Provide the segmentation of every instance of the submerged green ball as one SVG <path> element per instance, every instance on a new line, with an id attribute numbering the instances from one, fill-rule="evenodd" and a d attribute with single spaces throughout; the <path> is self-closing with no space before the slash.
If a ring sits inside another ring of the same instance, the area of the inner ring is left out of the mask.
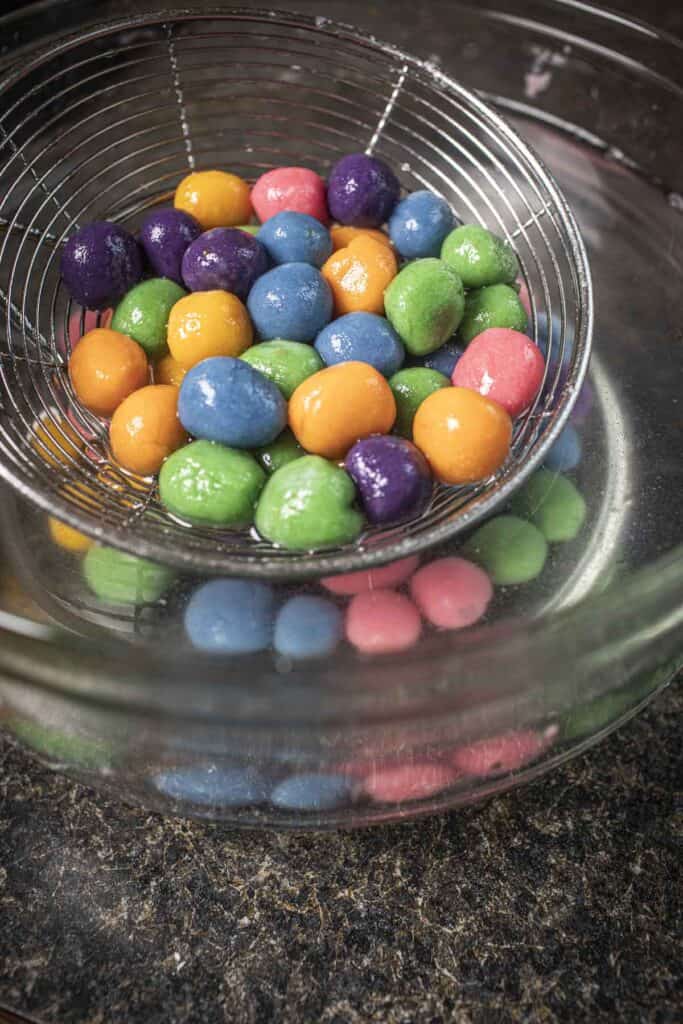
<path id="1" fill-rule="evenodd" d="M 464 289 L 459 275 L 438 258 L 425 258 L 407 264 L 394 279 L 385 292 L 385 311 L 387 317 L 403 341 L 407 350 L 414 355 L 424 355 L 434 351 L 450 338 L 460 323 L 465 306 Z"/>
<path id="2" fill-rule="evenodd" d="M 174 452 L 164 463 L 159 474 L 159 491 L 162 504 L 171 512 L 193 523 L 230 527 L 244 527 L 252 524 L 255 506 L 266 479 L 265 473 L 254 457 L 248 452 L 234 449 L 206 440 L 198 440 Z"/>
<path id="3" fill-rule="evenodd" d="M 450 386 L 450 380 L 443 373 L 424 367 L 414 367 L 400 370 L 389 379 L 389 384 L 395 399 L 397 412 L 394 431 L 411 441 L 413 434 L 412 428 L 414 418 L 418 408 L 429 395 L 442 388 Z"/>
<path id="4" fill-rule="evenodd" d="M 87 584 L 96 596 L 103 601 L 114 604 L 138 604 L 155 602 L 171 584 L 175 576 L 174 572 L 169 568 L 108 547 L 94 546 L 88 550 L 83 562 L 83 571 Z"/>
<path id="5" fill-rule="evenodd" d="M 288 400 L 299 385 L 306 379 L 323 368 L 324 364 L 317 352 L 311 345 L 285 340 L 273 340 L 254 345 L 245 351 L 240 358 L 260 372 L 277 386 L 284 398 Z"/>
<path id="6" fill-rule="evenodd" d="M 586 518 L 586 502 L 574 484 L 568 478 L 546 469 L 541 469 L 534 474 L 514 497 L 511 504 L 512 511 L 516 514 L 524 517 L 538 527 L 549 542 L 560 542 L 573 540 L 579 532 Z"/>
<path id="7" fill-rule="evenodd" d="M 256 450 L 254 454 L 263 468 L 268 474 L 272 474 L 282 467 L 306 454 L 289 429 L 285 429 L 273 442 Z"/>
<path id="8" fill-rule="evenodd" d="M 490 520 L 477 530 L 466 542 L 463 549 L 464 554 L 486 570 L 495 585 L 512 585 L 526 583 L 537 577 L 544 567 L 548 551 L 546 539 L 537 527 L 523 519 L 510 515 L 502 515 Z"/>
<path id="9" fill-rule="evenodd" d="M 466 288 L 476 288 L 503 283 L 510 284 L 515 281 L 519 269 L 516 255 L 510 245 L 502 239 L 485 228 L 477 225 L 463 225 L 453 230 L 444 240 L 441 251 L 441 259 L 459 274 Z"/>
<path id="10" fill-rule="evenodd" d="M 487 329 L 504 327 L 524 332 L 527 326 L 527 316 L 526 311 L 515 289 L 505 284 L 497 284 L 473 290 L 466 296 L 464 313 L 459 329 L 459 337 L 466 344 Z"/>
<path id="11" fill-rule="evenodd" d="M 66 765 L 93 770 L 109 767 L 112 759 L 112 749 L 109 743 L 72 734 L 22 718 L 13 718 L 8 721 L 7 728 L 14 736 L 31 749 L 47 758 L 55 764 Z"/>
<path id="12" fill-rule="evenodd" d="M 270 477 L 263 490 L 256 512 L 256 527 L 261 535 L 274 543 L 293 550 L 315 550 L 347 543 L 356 539 L 363 528 L 363 516 L 354 508 L 355 488 L 350 476 L 336 464 L 314 455 L 306 455 L 282 467 Z"/>
<path id="13" fill-rule="evenodd" d="M 142 282 L 129 291 L 116 307 L 111 324 L 111 328 L 132 338 L 142 347 L 150 358 L 157 358 L 165 353 L 167 346 L 167 331 L 169 315 L 173 306 L 188 293 L 177 284 L 167 278 L 157 278 Z"/>

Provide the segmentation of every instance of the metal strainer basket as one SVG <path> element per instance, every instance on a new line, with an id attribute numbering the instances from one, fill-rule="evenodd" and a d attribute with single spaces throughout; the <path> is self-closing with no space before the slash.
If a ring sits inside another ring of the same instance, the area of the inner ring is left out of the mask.
<path id="1" fill-rule="evenodd" d="M 288 578 L 358 569 L 412 553 L 457 534 L 497 508 L 537 465 L 566 422 L 587 367 L 592 321 L 590 271 L 576 223 L 553 178 L 521 138 L 493 109 L 434 67 L 326 19 L 279 12 L 223 9 L 210 12 L 158 12 L 103 25 L 60 41 L 15 68 L 0 84 L 0 303 L 0 476 L 38 505 L 86 533 L 129 552 L 195 571 Z M 494 478 L 472 487 L 437 487 L 429 510 L 413 521 L 389 530 L 369 530 L 358 543 L 311 555 L 280 550 L 252 534 L 186 526 L 173 520 L 160 506 L 155 481 L 126 475 L 110 458 L 106 424 L 80 407 L 71 388 L 66 367 L 74 328 L 84 329 L 85 313 L 74 307 L 59 279 L 62 242 L 79 226 L 95 219 L 112 219 L 134 231 L 149 208 L 171 202 L 175 186 L 190 169 L 225 168 L 252 180 L 273 166 L 307 165 L 323 175 L 341 155 L 360 150 L 380 156 L 394 168 L 406 192 L 425 187 L 444 195 L 462 220 L 482 223 L 514 244 L 531 303 L 531 333 L 548 351 L 545 386 L 532 408 L 516 422 L 511 458 Z"/>

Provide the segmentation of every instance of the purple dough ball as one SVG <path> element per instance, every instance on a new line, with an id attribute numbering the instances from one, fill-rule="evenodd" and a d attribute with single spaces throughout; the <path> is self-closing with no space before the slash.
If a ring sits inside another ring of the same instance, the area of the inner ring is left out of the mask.
<path id="1" fill-rule="evenodd" d="M 419 514 L 428 503 L 432 492 L 432 480 L 428 463 L 420 451 L 410 442 L 399 437 L 378 435 L 357 442 L 348 452 L 344 466 L 357 487 L 363 509 L 369 522 L 376 525 L 387 525 L 408 519 Z"/>
<path id="2" fill-rule="evenodd" d="M 187 248 L 182 261 L 182 274 L 185 285 L 191 291 L 225 290 L 245 301 L 255 281 L 269 269 L 269 262 L 266 249 L 256 238 L 239 229 L 218 227 L 205 232 Z"/>
<path id="3" fill-rule="evenodd" d="M 128 231 L 109 221 L 95 221 L 78 230 L 65 244 L 61 259 L 61 275 L 65 285 L 71 296 L 79 305 L 92 310 L 101 310 L 114 305 L 135 285 L 141 280 L 143 269 L 142 255 L 136 240 Z"/>
<path id="4" fill-rule="evenodd" d="M 378 227 L 388 220 L 400 197 L 400 185 L 392 170 L 383 162 L 367 155 L 359 153 L 344 157 L 334 165 L 329 176 L 327 195 L 329 209 L 334 219 L 341 224 L 362 227 Z"/>
<path id="5" fill-rule="evenodd" d="M 155 275 L 171 279 L 179 285 L 183 284 L 181 267 L 184 254 L 189 245 L 201 235 L 202 229 L 196 219 L 186 212 L 176 209 L 160 209 L 152 212 L 143 221 L 140 231 L 140 241 L 148 261 Z"/>

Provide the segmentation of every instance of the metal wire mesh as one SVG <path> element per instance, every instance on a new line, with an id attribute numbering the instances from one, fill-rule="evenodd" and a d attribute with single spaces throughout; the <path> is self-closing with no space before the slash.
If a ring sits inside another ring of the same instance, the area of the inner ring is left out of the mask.
<path id="1" fill-rule="evenodd" d="M 36 503 L 102 541 L 148 557 L 198 571 L 289 577 L 353 570 L 407 554 L 449 537 L 492 511 L 538 463 L 566 420 L 587 365 L 592 317 L 590 275 L 577 226 L 554 181 L 533 153 L 494 111 L 435 68 L 337 24 L 296 15 L 231 9 L 218 12 L 151 14 L 104 26 L 58 43 L 13 72 L 0 84 L 3 111 L 0 123 L 0 475 Z M 340 155 L 365 148 L 394 166 L 405 190 L 429 188 L 446 197 L 462 220 L 482 223 L 513 243 L 531 300 L 531 332 L 549 353 L 544 386 L 532 408 L 516 423 L 511 457 L 495 478 L 472 487 L 438 488 L 425 514 L 392 530 L 369 530 L 358 544 L 311 555 L 280 550 L 252 534 L 188 526 L 173 520 L 159 504 L 155 481 L 130 476 L 115 465 L 108 447 L 107 425 L 79 406 L 68 379 L 67 365 L 72 343 L 85 329 L 85 312 L 74 306 L 59 281 L 61 244 L 80 225 L 95 219 L 115 220 L 134 232 L 146 210 L 171 201 L 175 185 L 190 169 L 220 166 L 252 180 L 268 169 L 285 164 L 308 165 L 323 174 Z"/>

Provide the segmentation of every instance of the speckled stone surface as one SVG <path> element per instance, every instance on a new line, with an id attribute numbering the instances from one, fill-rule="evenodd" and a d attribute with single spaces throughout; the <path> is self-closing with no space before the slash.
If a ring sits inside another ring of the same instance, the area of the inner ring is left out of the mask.
<path id="1" fill-rule="evenodd" d="M 53 1024 L 185 1024 L 317 1022 L 321 1024 L 483 1024 L 503 1022 L 675 1022 L 680 959 L 676 943 L 682 822 L 674 791 L 680 775 L 680 714 L 683 704 L 680 687 L 664 692 L 648 710 L 599 747 L 532 786 L 477 807 L 415 823 L 363 832 L 302 836 L 247 832 L 160 818 L 104 798 L 37 767 L 7 743 L 0 748 L 0 999 Z"/>

